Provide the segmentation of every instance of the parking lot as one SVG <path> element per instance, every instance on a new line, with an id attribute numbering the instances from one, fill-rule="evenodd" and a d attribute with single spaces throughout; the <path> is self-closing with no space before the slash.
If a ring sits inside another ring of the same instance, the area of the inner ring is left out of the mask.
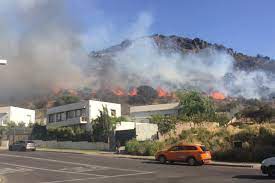
<path id="1" fill-rule="evenodd" d="M 203 166 L 191 167 L 183 164 L 163 165 L 153 161 L 127 159 L 99 156 L 68 153 L 40 152 L 16 152 L 0 151 L 0 175 L 3 179 L 4 182 L 13 183 L 51 183 L 74 182 L 111 182 L 109 183 L 128 182 L 140 183 L 147 182 L 171 182 L 175 183 L 180 182 L 233 182 L 270 182 L 274 180 L 262 175 L 258 169 L 245 168 L 210 166 Z"/>

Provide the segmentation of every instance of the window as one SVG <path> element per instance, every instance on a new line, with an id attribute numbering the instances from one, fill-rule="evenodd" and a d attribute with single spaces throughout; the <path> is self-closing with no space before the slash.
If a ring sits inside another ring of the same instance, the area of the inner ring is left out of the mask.
<path id="1" fill-rule="evenodd" d="M 73 110 L 74 111 L 69 111 L 65 114 L 67 114 L 67 119 L 70 119 L 75 117 L 75 111 Z"/>
<path id="2" fill-rule="evenodd" d="M 179 146 L 175 146 L 173 147 L 172 147 L 168 150 L 171 151 L 178 151 L 179 150 Z"/>
<path id="3" fill-rule="evenodd" d="M 86 116 L 86 109 L 84 108 L 80 110 L 82 111 L 81 112 L 82 116 Z"/>
<path id="4" fill-rule="evenodd" d="M 200 146 L 201 150 L 202 148 L 202 151 L 206 152 L 204 151 L 208 151 L 208 150 L 205 146 Z"/>
<path id="5" fill-rule="evenodd" d="M 116 117 L 116 110 L 112 109 L 111 110 L 111 115 L 112 117 Z"/>
<path id="6" fill-rule="evenodd" d="M 56 122 L 60 122 L 61 120 L 61 113 L 57 113 L 56 116 Z"/>
<path id="7" fill-rule="evenodd" d="M 65 121 L 66 119 L 66 114 L 67 113 L 63 112 L 61 114 L 61 121 Z"/>
<path id="8" fill-rule="evenodd" d="M 49 117 L 49 123 L 51 123 L 55 122 L 55 114 L 50 114 Z"/>
<path id="9" fill-rule="evenodd" d="M 196 150 L 198 149 L 194 146 L 184 146 L 184 150 Z"/>
<path id="10" fill-rule="evenodd" d="M 81 109 L 79 109 L 75 111 L 76 115 L 76 117 L 80 117 L 82 114 L 81 113 Z"/>

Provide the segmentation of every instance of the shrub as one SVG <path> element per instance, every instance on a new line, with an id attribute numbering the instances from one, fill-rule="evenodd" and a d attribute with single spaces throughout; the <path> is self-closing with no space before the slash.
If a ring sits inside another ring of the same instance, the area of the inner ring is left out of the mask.
<path id="1" fill-rule="evenodd" d="M 151 156 L 155 155 L 156 152 L 164 148 L 164 144 L 163 142 L 153 141 L 146 141 L 140 142 L 135 139 L 131 140 L 126 143 L 125 149 L 128 154 L 137 155 Z"/>

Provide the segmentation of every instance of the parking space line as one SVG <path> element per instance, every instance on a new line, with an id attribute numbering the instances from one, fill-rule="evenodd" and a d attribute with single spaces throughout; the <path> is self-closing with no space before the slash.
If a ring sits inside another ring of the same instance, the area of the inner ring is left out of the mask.
<path id="1" fill-rule="evenodd" d="M 74 162 L 65 161 L 53 159 L 42 158 L 30 156 L 26 156 L 12 155 L 4 154 L 0 154 L 0 156 L 13 157 L 22 158 L 38 160 L 46 161 L 50 162 L 54 162 L 67 164 L 84 166 L 93 167 L 103 168 L 108 169 L 124 171 L 128 171 L 128 172 L 130 171 L 140 173 L 147 173 L 147 171 L 143 171 L 130 169 L 125 169 L 117 168 L 102 166 L 87 164 L 78 163 Z"/>
<path id="2" fill-rule="evenodd" d="M 80 175 L 93 176 L 104 177 L 107 175 L 95 174 L 87 173 L 77 172 L 67 171 L 61 170 L 57 170 L 44 168 L 34 167 L 21 165 L 10 163 L 4 163 L 0 162 L 0 164 L 5 165 L 20 167 L 25 168 L 40 170 L 47 171 L 56 172 L 63 173 L 76 174 Z"/>
<path id="3" fill-rule="evenodd" d="M 74 179 L 60 180 L 56 181 L 42 182 L 39 183 L 60 183 L 69 182 L 84 181 L 88 180 L 103 179 L 111 178 L 124 177 L 134 176 L 141 175 L 151 174 L 155 172 L 141 172 L 140 173 L 124 174 L 118 175 L 108 176 L 100 177 L 84 178 Z"/>

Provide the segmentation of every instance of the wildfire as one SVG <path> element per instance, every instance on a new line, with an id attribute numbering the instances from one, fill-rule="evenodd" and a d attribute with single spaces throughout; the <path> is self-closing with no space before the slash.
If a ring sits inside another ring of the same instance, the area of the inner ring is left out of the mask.
<path id="1" fill-rule="evenodd" d="M 156 89 L 159 97 L 165 97 L 169 96 L 169 93 L 162 88 L 160 87 L 159 87 Z"/>
<path id="2" fill-rule="evenodd" d="M 118 87 L 114 88 L 116 89 L 112 89 L 112 91 L 115 95 L 120 96 L 125 96 L 125 92 L 122 88 Z"/>
<path id="3" fill-rule="evenodd" d="M 213 91 L 215 92 L 212 92 L 211 97 L 216 100 L 224 100 L 225 99 L 225 95 L 222 93 L 217 91 Z"/>
<path id="4" fill-rule="evenodd" d="M 136 96 L 137 94 L 137 87 L 136 89 L 135 87 L 131 89 L 128 94 L 130 96 Z"/>

